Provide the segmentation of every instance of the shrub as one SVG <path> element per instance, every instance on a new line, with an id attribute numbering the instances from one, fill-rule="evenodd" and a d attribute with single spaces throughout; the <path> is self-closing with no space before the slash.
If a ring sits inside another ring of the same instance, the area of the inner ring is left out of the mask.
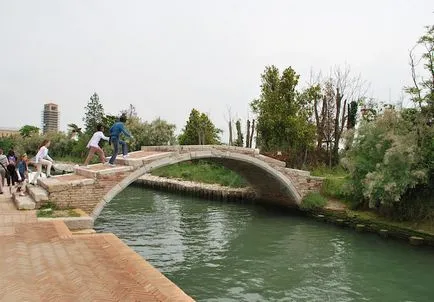
<path id="1" fill-rule="evenodd" d="M 403 202 L 402 197 L 410 190 L 418 185 L 426 185 L 428 178 L 428 170 L 424 162 L 423 153 L 418 143 L 419 132 L 414 125 L 401 117 L 400 113 L 394 110 L 386 110 L 383 115 L 379 116 L 375 121 L 363 123 L 360 128 L 352 146 L 343 162 L 350 172 L 350 187 L 351 193 L 360 206 L 366 200 L 370 208 L 397 208 L 399 203 Z"/>
<path id="2" fill-rule="evenodd" d="M 317 192 L 310 192 L 304 197 L 300 206 L 301 209 L 307 210 L 311 210 L 315 209 L 322 208 L 327 204 L 327 199 Z"/>

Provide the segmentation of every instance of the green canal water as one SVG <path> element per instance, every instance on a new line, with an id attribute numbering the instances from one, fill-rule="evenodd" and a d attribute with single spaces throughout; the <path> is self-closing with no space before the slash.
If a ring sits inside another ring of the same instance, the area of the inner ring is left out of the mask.
<path id="1" fill-rule="evenodd" d="M 210 201 L 130 186 L 107 205 L 96 222 L 96 231 L 101 232 L 111 232 L 115 234 L 197 301 L 434 301 L 434 253 L 432 249 L 416 248 L 401 242 L 385 240 L 374 234 L 363 234 L 295 215 L 279 209 L 249 204 Z"/>

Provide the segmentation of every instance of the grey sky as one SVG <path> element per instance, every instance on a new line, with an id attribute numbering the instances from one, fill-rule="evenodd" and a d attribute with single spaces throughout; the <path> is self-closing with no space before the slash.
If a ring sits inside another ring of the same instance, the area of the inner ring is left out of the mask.
<path id="1" fill-rule="evenodd" d="M 85 106 L 94 90 L 98 93 L 106 113 L 116 114 L 133 103 L 142 119 L 151 120 L 159 116 L 177 125 L 177 132 L 183 127 L 192 107 L 208 113 L 217 126 L 226 130 L 225 116 L 229 105 L 233 115 L 245 119 L 249 110 L 249 102 L 259 94 L 260 75 L 266 65 L 276 64 L 281 70 L 291 65 L 301 76 L 301 85 L 307 81 L 310 69 L 327 71 L 331 66 L 347 64 L 371 84 L 371 96 L 385 101 L 398 99 L 404 85 L 409 84 L 408 51 L 424 31 L 424 26 L 433 23 L 434 2 L 426 0 L 368 0 L 362 1 L 344 0 L 262 1 L 257 0 L 241 1 L 230 0 L 136 1 L 90 0 L 60 1 L 36 0 L 20 1 L 0 0 L 0 94 L 1 110 L 0 127 L 19 127 L 25 124 L 40 126 L 42 105 L 50 101 L 59 104 L 61 112 L 61 130 L 65 130 L 68 123 L 82 124 Z"/>

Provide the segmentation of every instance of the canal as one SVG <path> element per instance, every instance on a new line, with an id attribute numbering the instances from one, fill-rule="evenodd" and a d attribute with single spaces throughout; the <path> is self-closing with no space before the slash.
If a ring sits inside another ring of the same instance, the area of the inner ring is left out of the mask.
<path id="1" fill-rule="evenodd" d="M 434 253 L 432 249 L 413 247 L 405 243 L 392 240 L 385 240 L 374 234 L 363 234 L 316 221 L 277 209 L 251 204 L 216 202 L 129 186 L 106 206 L 95 223 L 96 232 L 111 232 L 116 235 L 191 296 L 198 301 L 434 301 Z"/>

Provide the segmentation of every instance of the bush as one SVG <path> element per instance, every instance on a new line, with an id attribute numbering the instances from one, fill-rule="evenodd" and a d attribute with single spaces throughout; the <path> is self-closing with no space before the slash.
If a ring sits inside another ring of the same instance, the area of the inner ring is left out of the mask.
<path id="1" fill-rule="evenodd" d="M 350 186 L 351 194 L 360 206 L 366 201 L 369 208 L 389 208 L 386 212 L 390 212 L 398 208 L 400 203 L 407 202 L 402 198 L 408 191 L 418 186 L 425 186 L 428 181 L 429 169 L 425 163 L 424 151 L 418 143 L 421 131 L 410 122 L 402 118 L 399 112 L 392 110 L 386 110 L 383 115 L 379 116 L 375 121 L 362 124 L 352 146 L 343 162 L 350 171 Z"/>
<path id="2" fill-rule="evenodd" d="M 322 208 L 327 204 L 327 199 L 317 192 L 312 192 L 310 193 L 309 193 L 304 197 L 300 206 L 300 208 L 306 210 L 310 210 Z"/>

